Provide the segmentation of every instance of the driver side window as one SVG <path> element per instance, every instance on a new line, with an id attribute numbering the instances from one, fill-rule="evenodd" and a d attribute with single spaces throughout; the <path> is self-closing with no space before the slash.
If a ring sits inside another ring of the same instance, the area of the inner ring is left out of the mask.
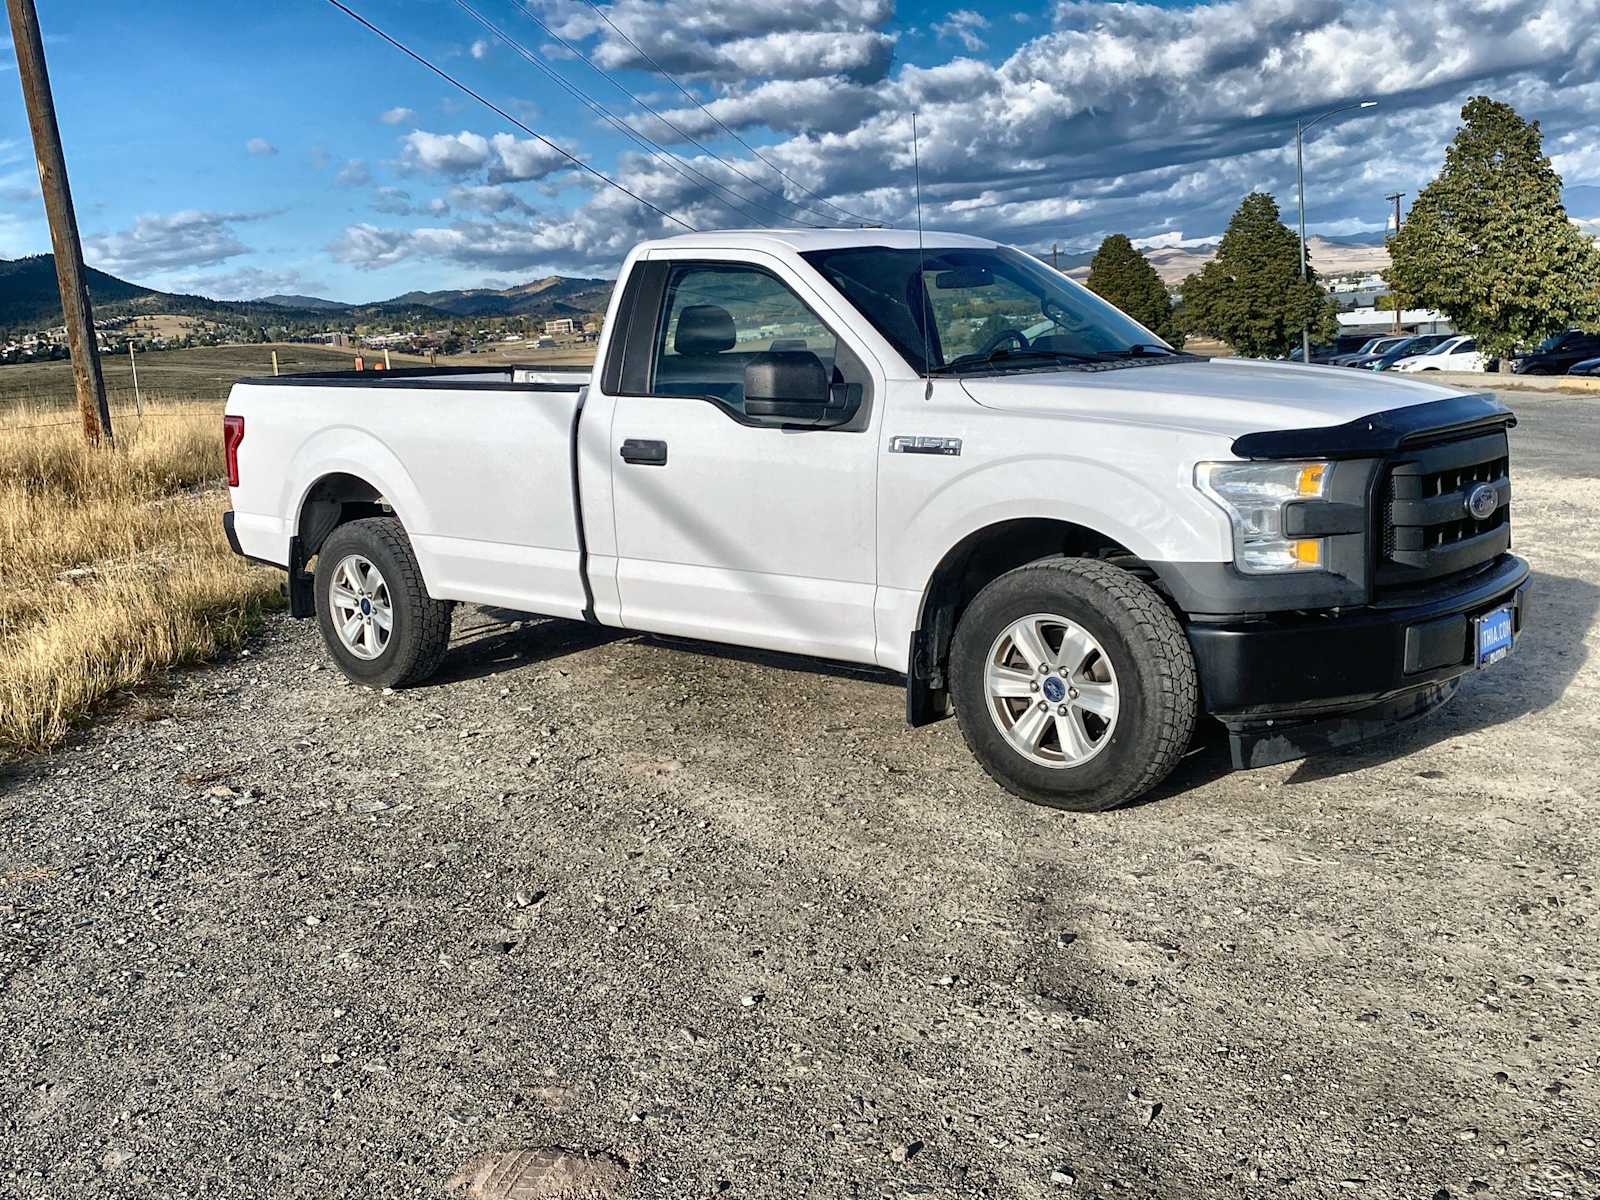
<path id="1" fill-rule="evenodd" d="M 828 376 L 832 378 L 838 351 L 837 339 L 786 284 L 765 270 L 737 264 L 690 263 L 674 266 L 667 280 L 663 314 L 658 329 L 649 390 L 655 395 L 704 397 L 743 415 L 745 369 L 753 357 L 769 351 L 808 351 L 816 355 Z"/>

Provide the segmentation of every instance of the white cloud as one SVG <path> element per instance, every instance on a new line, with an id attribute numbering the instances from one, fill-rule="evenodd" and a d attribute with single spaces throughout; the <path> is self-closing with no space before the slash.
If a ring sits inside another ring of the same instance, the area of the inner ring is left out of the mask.
<path id="1" fill-rule="evenodd" d="M 481 38 L 472 42 L 469 48 L 470 55 L 473 59 L 482 60 L 488 56 L 492 44 L 486 39 Z"/>
<path id="2" fill-rule="evenodd" d="M 404 138 L 401 162 L 402 168 L 464 179 L 482 171 L 488 184 L 541 179 L 568 163 L 565 155 L 536 139 L 519 139 L 508 133 L 499 133 L 489 137 L 465 130 L 455 134 L 439 134 L 417 130 Z"/>
<path id="3" fill-rule="evenodd" d="M 787 0 L 614 0 L 605 8 L 610 26 L 586 7 L 568 6 L 549 18 L 556 30 L 569 39 L 598 38 L 592 56 L 604 67 L 644 69 L 650 65 L 611 25 L 669 71 L 682 76 L 739 81 L 762 75 L 790 78 L 807 78 L 842 73 L 865 83 L 883 78 L 891 62 L 895 38 L 881 29 L 893 17 L 893 0 L 813 0 L 808 4 Z"/>
<path id="4" fill-rule="evenodd" d="M 410 215 L 414 210 L 410 193 L 398 187 L 384 186 L 376 189 L 371 207 L 374 211 L 394 215 Z"/>
<path id="5" fill-rule="evenodd" d="M 340 186 L 351 187 L 364 186 L 371 182 L 372 176 L 370 170 L 364 160 L 358 158 L 348 159 L 335 178 L 335 183 Z"/>
<path id="6" fill-rule="evenodd" d="M 275 214 L 186 210 L 167 215 L 147 214 L 139 216 L 128 229 L 84 238 L 85 258 L 96 267 L 114 273 L 160 273 L 211 266 L 251 251 L 238 237 L 233 225 L 260 220 Z"/>
<path id="7" fill-rule="evenodd" d="M 415 119 L 416 114 L 413 109 L 401 106 L 391 108 L 380 114 L 379 119 L 382 123 L 390 125 L 398 125 L 408 123 Z"/>
<path id="8" fill-rule="evenodd" d="M 298 269 L 276 270 L 248 266 L 225 272 L 178 275 L 167 279 L 165 286 L 172 290 L 222 300 L 248 300 L 281 293 L 303 294 L 320 290 L 321 284 L 306 279 Z"/>
<path id="9" fill-rule="evenodd" d="M 447 201 L 456 208 L 492 215 L 510 211 L 530 214 L 536 211 L 506 185 L 459 185 L 450 189 Z"/>
<path id="10" fill-rule="evenodd" d="M 699 91 L 715 118 L 739 130 L 774 132 L 749 139 L 796 181 L 871 219 L 900 224 L 912 218 L 910 111 L 918 110 L 927 223 L 1030 243 L 1094 244 L 1103 233 L 1122 231 L 1155 248 L 1213 240 L 1246 191 L 1272 190 L 1288 215 L 1293 201 L 1294 122 L 1365 95 L 1380 99 L 1380 108 L 1323 121 L 1306 140 L 1307 216 L 1312 228 L 1337 235 L 1381 230 L 1387 191 L 1415 193 L 1436 173 L 1468 96 L 1490 93 L 1542 122 L 1548 152 L 1572 185 L 1600 185 L 1593 116 L 1600 111 L 1600 44 L 1572 33 L 1600 22 L 1600 0 L 1420 0 L 1400 8 L 1385 0 L 1229 0 L 1181 8 L 1139 1 L 1060 0 L 1051 27 L 996 63 L 970 56 L 998 9 L 960 8 L 938 23 L 959 55 L 941 64 L 893 66 L 892 0 L 611 0 L 604 12 L 640 46 Z M 559 154 L 507 135 L 419 133 L 406 140 L 401 165 L 466 190 L 455 207 L 473 217 L 414 230 L 355 226 L 338 243 L 345 261 L 366 265 L 425 259 L 498 272 L 612 263 L 634 240 L 675 228 L 621 194 L 600 188 L 568 215 L 497 207 L 496 184 L 547 177 L 562 166 Z M 698 227 L 748 223 L 750 218 L 654 161 L 629 153 L 600 165 L 628 187 Z M 607 68 L 649 68 L 640 55 L 584 5 L 564 4 L 547 9 L 552 25 Z M 723 137 L 713 118 L 667 90 L 649 101 L 695 138 Z M 739 154 L 738 168 L 798 201 L 819 205 L 748 154 Z M 760 203 L 784 207 L 710 161 L 696 163 Z M 647 115 L 635 124 L 657 140 L 681 140 Z"/>
<path id="11" fill-rule="evenodd" d="M 455 176 L 463 176 L 482 169 L 490 159 L 490 146 L 487 138 L 467 130 L 456 134 L 439 134 L 418 130 L 408 135 L 404 140 L 401 162 L 408 167 Z"/>
<path id="12" fill-rule="evenodd" d="M 36 171 L 23 169 L 0 173 L 0 203 L 13 204 L 26 204 L 42 195 Z"/>
<path id="13" fill-rule="evenodd" d="M 278 154 L 278 149 L 274 144 L 262 137 L 253 137 L 245 143 L 246 152 L 253 156 L 274 156 Z"/>
<path id="14" fill-rule="evenodd" d="M 940 37 L 958 40 L 968 52 L 979 52 L 987 46 L 979 31 L 989 28 L 989 20 L 978 12 L 968 9 L 952 11 L 945 21 L 933 23 L 932 28 Z"/>

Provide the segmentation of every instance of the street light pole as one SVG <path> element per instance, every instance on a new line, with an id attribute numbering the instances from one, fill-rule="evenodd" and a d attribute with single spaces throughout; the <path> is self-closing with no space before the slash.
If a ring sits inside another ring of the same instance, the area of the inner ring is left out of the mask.
<path id="1" fill-rule="evenodd" d="M 1342 112 L 1376 106 L 1377 100 L 1363 100 L 1328 110 L 1302 123 L 1297 122 L 1295 135 L 1300 253 L 1300 277 L 1303 283 L 1308 281 L 1308 264 L 1305 221 L 1305 189 L 1303 163 L 1303 145 L 1304 133 L 1318 122 Z M 1309 327 L 1302 325 L 1302 361 L 1309 365 L 1310 359 Z"/>
<path id="2" fill-rule="evenodd" d="M 1385 198 L 1394 204 L 1394 230 L 1397 237 L 1400 231 L 1401 217 L 1400 201 L 1407 193 L 1401 192 L 1388 195 Z M 1402 310 L 1398 302 L 1398 294 L 1391 289 L 1391 296 L 1394 314 L 1393 331 L 1397 334 L 1402 330 Z"/>

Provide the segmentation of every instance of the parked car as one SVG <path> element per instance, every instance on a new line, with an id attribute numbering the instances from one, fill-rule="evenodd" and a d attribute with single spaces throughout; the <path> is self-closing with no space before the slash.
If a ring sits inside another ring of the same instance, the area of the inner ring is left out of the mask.
<path id="1" fill-rule="evenodd" d="M 1573 376 L 1600 376 L 1600 356 L 1576 363 L 1566 373 Z"/>
<path id="2" fill-rule="evenodd" d="M 1381 355 L 1389 349 L 1410 339 L 1410 335 L 1394 335 L 1390 336 L 1371 338 L 1355 352 L 1335 355 L 1328 360 L 1330 365 L 1343 366 L 1362 365 L 1363 361 L 1369 361 Z"/>
<path id="3" fill-rule="evenodd" d="M 1391 369 L 1396 362 L 1403 358 L 1419 355 L 1436 347 L 1453 336 L 1452 334 L 1427 334 L 1413 336 L 1391 347 L 1382 354 L 1374 357 L 1366 363 L 1356 364 L 1370 370 L 1383 371 Z"/>
<path id="4" fill-rule="evenodd" d="M 1482 372 L 1486 369 L 1484 356 L 1477 351 L 1475 339 L 1468 335 L 1454 335 L 1422 354 L 1402 357 L 1393 364 L 1392 370 L 1403 372 L 1440 371 Z"/>
<path id="5" fill-rule="evenodd" d="M 1512 367 L 1513 373 L 1529 375 L 1564 375 L 1578 363 L 1600 355 L 1600 332 L 1569 330 L 1548 337 L 1531 352 L 1513 359 Z"/>
<path id="6" fill-rule="evenodd" d="M 1310 363 L 1314 365 L 1328 365 L 1338 352 L 1337 343 L 1313 344 L 1310 348 Z M 1287 354 L 1282 361 L 1299 363 L 1304 361 L 1304 351 L 1302 347 L 1296 347 Z"/>
<path id="7" fill-rule="evenodd" d="M 1237 766 L 1263 765 L 1346 744 L 1443 704 L 1467 674 L 1510 653 L 1522 629 L 1528 565 L 1510 552 L 1509 410 L 1492 397 L 1406 379 L 1183 354 L 1088 290 L 1021 251 L 970 236 L 877 229 L 699 233 L 640 245 L 626 259 L 610 304 L 594 370 L 460 367 L 256 378 L 235 385 L 226 406 L 227 536 L 239 554 L 286 568 L 291 614 L 317 618 L 328 653 L 348 678 L 375 689 L 423 682 L 446 655 L 453 603 L 470 602 L 604 626 L 866 664 L 904 676 L 907 720 L 919 726 L 953 709 L 969 748 L 998 783 L 1027 800 L 1078 810 L 1107 809 L 1154 787 L 1184 755 L 1201 714 L 1225 724 Z M 804 684 L 770 698 L 773 720 L 797 720 Z M 805 347 L 772 350 L 773 328 Z"/>

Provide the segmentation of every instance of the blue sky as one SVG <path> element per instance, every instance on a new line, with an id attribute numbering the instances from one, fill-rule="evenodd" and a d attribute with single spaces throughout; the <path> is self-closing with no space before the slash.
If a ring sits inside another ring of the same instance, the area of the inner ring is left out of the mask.
<path id="1" fill-rule="evenodd" d="M 606 0 L 607 24 L 585 0 L 350 0 L 353 7 L 589 164 L 696 227 L 808 221 L 843 210 L 890 224 L 911 218 L 909 111 L 918 109 L 928 224 L 1001 237 L 1032 247 L 1090 247 L 1110 231 L 1169 242 L 1216 235 L 1245 191 L 1265 187 L 1292 209 L 1294 120 L 1369 95 L 1379 108 L 1319 126 L 1307 151 L 1310 226 L 1333 235 L 1381 231 L 1387 191 L 1415 192 L 1436 170 L 1465 98 L 1487 92 L 1541 120 L 1575 219 L 1600 219 L 1600 44 L 1582 34 L 1600 22 L 1600 0 L 1235 0 L 1203 5 L 1128 3 L 935 4 L 861 0 Z M 38 0 L 87 258 L 136 282 L 233 298 L 290 290 L 360 301 L 420 288 L 507 284 L 555 272 L 609 274 L 628 244 L 675 228 L 441 82 L 321 0 L 256 4 Z M 9 41 L 0 41 L 0 257 L 48 248 Z M 528 55 L 678 157 L 652 156 L 530 63 Z M 741 139 L 733 138 L 640 57 L 641 50 L 662 64 Z M 664 125 L 558 42 L 561 38 L 677 127 Z"/>

